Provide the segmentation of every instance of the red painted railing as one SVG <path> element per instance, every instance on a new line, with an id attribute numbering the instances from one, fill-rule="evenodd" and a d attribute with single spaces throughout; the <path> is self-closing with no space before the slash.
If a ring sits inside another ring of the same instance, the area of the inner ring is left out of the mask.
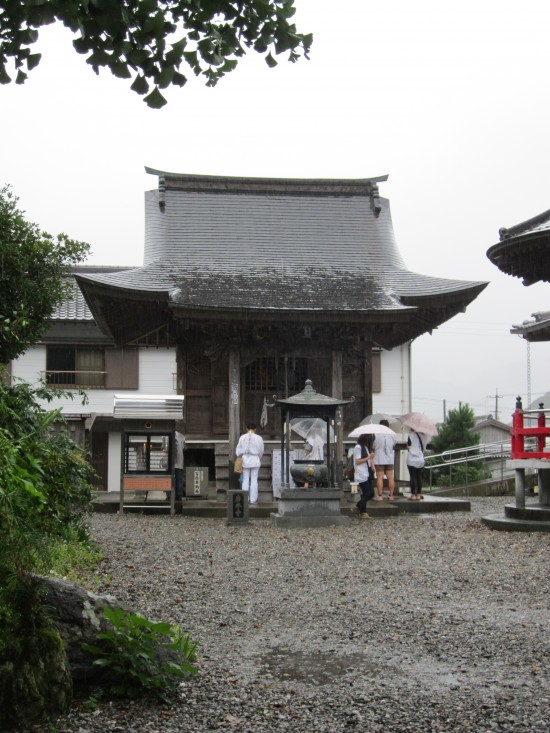
<path id="1" fill-rule="evenodd" d="M 550 460 L 550 447 L 546 447 L 546 440 L 550 435 L 550 420 L 548 426 L 546 422 L 547 414 L 550 419 L 550 410 L 538 409 L 540 410 L 522 410 L 520 401 L 518 401 L 513 416 L 511 443 L 511 459 L 524 459 L 533 458 Z"/>

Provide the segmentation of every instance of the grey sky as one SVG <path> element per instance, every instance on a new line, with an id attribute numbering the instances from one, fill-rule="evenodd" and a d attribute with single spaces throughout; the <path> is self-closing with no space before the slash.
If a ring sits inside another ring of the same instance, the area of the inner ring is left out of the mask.
<path id="1" fill-rule="evenodd" d="M 409 267 L 422 273 L 468 280 L 490 280 L 490 285 L 467 311 L 413 345 L 413 406 L 437 419 L 461 400 L 470 403 L 478 413 L 494 412 L 498 389 L 500 419 L 508 420 L 517 393 L 527 398 L 527 351 L 525 342 L 508 330 L 536 311 L 550 309 L 550 284 L 524 288 L 520 281 L 500 273 L 485 257 L 486 249 L 498 240 L 498 228 L 515 224 L 550 208 L 549 120 L 550 6 L 546 1 L 432 0 L 371 2 L 367 0 L 296 0 L 298 29 L 315 33 L 311 59 L 269 69 L 260 58 L 250 56 L 212 90 L 193 78 L 186 87 L 168 92 L 169 105 L 160 111 L 148 109 L 125 80 L 115 79 L 105 72 L 98 77 L 70 47 L 70 34 L 56 25 L 40 32 L 44 58 L 24 86 L 0 86 L 2 145 L 0 182 L 11 184 L 29 218 L 51 233 L 62 231 L 93 244 L 91 262 L 99 264 L 141 264 L 143 236 L 143 192 L 156 186 L 156 178 L 144 174 L 144 165 L 177 172 L 286 177 L 365 177 L 389 174 L 389 182 L 380 185 L 381 195 L 390 199 L 397 241 Z M 531 346 L 531 386 L 533 398 L 549 389 L 547 368 L 550 344 Z"/>

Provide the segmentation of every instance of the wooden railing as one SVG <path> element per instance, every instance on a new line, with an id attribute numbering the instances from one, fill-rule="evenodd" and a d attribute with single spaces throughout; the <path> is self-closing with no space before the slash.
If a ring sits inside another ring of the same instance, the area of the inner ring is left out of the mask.
<path id="1" fill-rule="evenodd" d="M 69 371 L 47 370 L 41 373 L 43 380 L 49 385 L 57 387 L 70 389 L 75 387 L 89 389 L 102 389 L 105 385 L 105 377 L 108 372 L 102 371 Z"/>
<path id="2" fill-rule="evenodd" d="M 550 434 L 550 424 L 547 424 L 547 418 L 550 414 L 550 410 L 545 410 L 542 406 L 536 410 L 522 410 L 521 401 L 517 400 L 516 409 L 513 415 L 511 446 L 511 459 L 550 459 L 550 448 L 547 448 L 546 441 Z"/>

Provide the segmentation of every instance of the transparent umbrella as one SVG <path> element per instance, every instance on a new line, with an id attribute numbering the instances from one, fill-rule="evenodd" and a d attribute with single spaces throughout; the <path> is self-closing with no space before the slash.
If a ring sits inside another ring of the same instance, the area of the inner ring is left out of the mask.
<path id="1" fill-rule="evenodd" d="M 305 442 L 309 443 L 312 449 L 308 457 L 315 460 L 323 460 L 324 454 L 323 446 L 327 443 L 327 424 L 322 418 L 297 418 L 290 421 L 291 430 L 303 438 Z M 334 442 L 334 432 L 331 427 L 330 432 L 331 442 Z"/>
<path id="2" fill-rule="evenodd" d="M 360 425 L 379 424 L 383 420 L 387 420 L 390 428 L 396 432 L 401 432 L 403 429 L 403 425 L 399 417 L 386 413 L 378 412 L 367 416 L 361 421 Z"/>

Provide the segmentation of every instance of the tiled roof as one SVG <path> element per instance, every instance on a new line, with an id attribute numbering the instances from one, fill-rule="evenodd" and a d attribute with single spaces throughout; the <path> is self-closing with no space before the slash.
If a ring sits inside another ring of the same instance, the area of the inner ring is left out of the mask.
<path id="1" fill-rule="evenodd" d="M 535 342 L 546 341 L 550 341 L 550 312 L 542 312 L 534 313 L 532 320 L 526 320 L 521 324 L 512 326 L 511 333 L 521 336 L 528 341 Z"/>
<path id="2" fill-rule="evenodd" d="M 71 290 L 71 296 L 57 307 L 52 316 L 51 320 L 56 321 L 94 321 L 93 316 L 87 303 L 73 276 L 69 280 L 69 286 Z M 109 267 L 87 266 L 83 265 L 75 268 L 74 273 L 91 274 L 120 271 L 122 267 Z"/>
<path id="3" fill-rule="evenodd" d="M 444 301 L 448 310 L 456 299 L 456 312 L 462 310 L 487 284 L 482 282 L 452 280 L 421 275 L 408 270 L 396 245 L 388 200 L 379 197 L 377 183 L 386 178 L 357 180 L 248 179 L 159 173 L 159 189 L 145 193 L 146 213 L 144 267 L 115 273 L 80 274 L 77 279 L 99 320 L 109 321 L 109 313 L 99 313 L 101 299 L 110 294 L 135 300 L 155 299 L 177 309 L 261 312 L 347 313 L 404 316 L 420 308 L 422 299 L 431 308 L 436 300 Z M 428 318 L 425 330 L 431 329 Z"/>
<path id="4" fill-rule="evenodd" d="M 523 279 L 523 284 L 527 286 L 540 281 L 550 282 L 550 209 L 511 228 L 501 228 L 499 232 L 501 241 L 487 250 L 487 256 L 494 265 L 507 274 Z"/>
<path id="5" fill-rule="evenodd" d="M 57 307 L 52 316 L 52 320 L 88 321 L 92 321 L 93 317 L 89 308 L 80 289 L 77 285 L 74 279 L 71 278 L 69 285 L 71 289 L 71 296 Z"/>

